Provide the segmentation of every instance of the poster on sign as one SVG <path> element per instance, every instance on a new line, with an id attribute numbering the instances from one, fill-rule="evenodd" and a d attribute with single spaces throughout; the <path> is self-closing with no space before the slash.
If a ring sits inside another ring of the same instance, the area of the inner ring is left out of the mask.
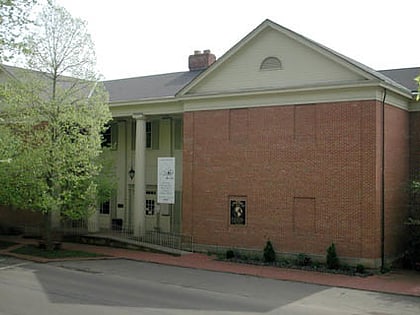
<path id="1" fill-rule="evenodd" d="M 175 204 L 175 157 L 166 157 L 164 158 L 158 158 L 158 170 L 157 197 L 157 202 L 164 204 Z"/>

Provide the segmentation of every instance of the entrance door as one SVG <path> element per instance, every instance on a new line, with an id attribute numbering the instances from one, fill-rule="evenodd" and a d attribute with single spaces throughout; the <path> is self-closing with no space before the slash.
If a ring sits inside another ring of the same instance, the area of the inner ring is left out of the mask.
<path id="1" fill-rule="evenodd" d="M 157 202 L 156 189 L 148 189 L 146 192 L 146 203 L 145 207 L 146 215 L 146 231 L 150 231 L 171 232 L 171 205 L 163 204 L 158 204 Z"/>
<path id="2" fill-rule="evenodd" d="M 146 192 L 146 203 L 145 207 L 146 225 L 146 231 L 153 231 L 158 230 L 159 223 L 158 220 L 157 210 L 156 190 L 148 189 Z"/>

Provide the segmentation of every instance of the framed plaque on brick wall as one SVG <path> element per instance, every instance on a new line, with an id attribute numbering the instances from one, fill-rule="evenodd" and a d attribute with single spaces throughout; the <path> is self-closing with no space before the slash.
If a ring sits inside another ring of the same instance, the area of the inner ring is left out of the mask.
<path id="1" fill-rule="evenodd" d="M 247 201 L 245 197 L 230 197 L 229 200 L 230 220 L 230 224 L 233 225 L 245 225 L 246 223 L 247 207 Z"/>

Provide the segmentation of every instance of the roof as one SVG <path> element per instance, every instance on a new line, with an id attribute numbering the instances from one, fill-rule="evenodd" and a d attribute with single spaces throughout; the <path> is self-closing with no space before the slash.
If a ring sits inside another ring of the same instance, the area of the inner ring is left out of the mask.
<path id="1" fill-rule="evenodd" d="M 302 35 L 280 25 L 268 19 L 266 19 L 257 27 L 235 45 L 216 61 L 208 70 L 203 72 L 196 80 L 194 80 L 183 89 L 179 94 L 184 95 L 196 85 L 198 85 L 205 77 L 209 75 L 220 67 L 243 47 L 265 30 L 269 28 L 272 28 L 304 45 L 313 49 L 343 65 L 351 70 L 359 73 L 367 79 L 375 79 L 383 82 L 395 88 L 408 96 L 412 90 L 398 82 L 394 81 L 391 77 L 385 75 L 380 72 L 335 51 Z"/>
<path id="2" fill-rule="evenodd" d="M 419 87 L 417 82 L 414 79 L 420 75 L 420 67 L 415 67 L 411 68 L 394 69 L 388 70 L 381 70 L 377 72 L 379 72 L 395 81 L 409 89 L 413 92 L 414 92 L 418 91 Z"/>
<path id="3" fill-rule="evenodd" d="M 38 81 L 43 83 L 49 85 L 51 81 L 51 75 L 46 73 L 41 72 L 36 70 L 31 70 L 19 67 L 2 64 L 0 64 L 0 72 L 2 70 L 13 79 L 19 80 L 31 78 Z M 83 97 L 90 95 L 94 86 L 95 82 L 62 75 L 57 78 L 57 83 L 59 88 L 67 90 L 69 89 L 73 89 L 73 93 L 80 93 L 79 95 Z"/>
<path id="4" fill-rule="evenodd" d="M 173 97 L 185 86 L 198 76 L 203 71 L 187 71 L 185 72 L 180 72 L 132 78 L 106 81 L 104 82 L 105 86 L 109 93 L 110 97 L 110 102 L 124 102 L 153 99 Z"/>

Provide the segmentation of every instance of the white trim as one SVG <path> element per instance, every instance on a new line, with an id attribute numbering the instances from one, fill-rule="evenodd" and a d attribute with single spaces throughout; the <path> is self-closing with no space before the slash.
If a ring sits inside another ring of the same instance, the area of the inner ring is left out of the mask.
<path id="1" fill-rule="evenodd" d="M 110 101 L 109 104 L 110 107 L 126 106 L 131 105 L 152 104 L 155 104 L 166 103 L 169 101 L 175 101 L 177 97 L 173 96 L 166 96 L 168 97 L 150 98 L 146 98 L 138 100 L 124 101 Z"/>
<path id="2" fill-rule="evenodd" d="M 386 103 L 404 110 L 420 110 L 420 105 L 413 108 L 411 105 L 413 101 L 399 90 L 381 82 L 369 81 L 362 82 L 352 83 L 341 85 L 333 85 L 298 87 L 283 89 L 269 89 L 240 91 L 228 93 L 211 93 L 203 95 L 188 95 L 179 97 L 177 101 L 148 103 L 135 103 L 128 105 L 122 105 L 114 107 L 109 107 L 114 118 L 132 116 L 133 113 L 140 112 L 146 115 L 156 115 L 181 114 L 185 112 L 209 110 L 215 110 L 241 108 L 249 108 L 271 106 L 280 106 L 325 103 L 359 101 L 373 100 L 382 102 L 383 90 L 387 88 L 388 92 Z"/>
<path id="3" fill-rule="evenodd" d="M 346 68 L 350 71 L 359 75 L 369 81 L 380 81 L 400 91 L 400 93 L 409 93 L 408 89 L 395 82 L 378 72 L 339 53 L 331 49 L 305 37 L 293 31 L 283 27 L 267 19 L 230 49 L 211 66 L 205 71 L 196 77 L 176 94 L 180 96 L 184 96 L 202 82 L 207 77 L 217 69 L 222 66 L 225 62 L 256 37 L 265 30 L 269 28 L 273 29 L 279 32 L 301 44 L 315 51 Z"/>
<path id="4" fill-rule="evenodd" d="M 412 112 L 416 112 L 420 111 L 420 101 L 415 101 L 415 100 L 409 104 L 409 111 Z"/>
<path id="5" fill-rule="evenodd" d="M 173 100 L 168 101 L 155 102 L 149 103 L 142 102 L 127 104 L 119 104 L 116 106 L 110 106 L 110 110 L 113 117 L 122 117 L 131 116 L 135 112 L 141 112 L 146 115 L 154 115 L 177 114 L 183 114 L 184 110 L 183 104 L 179 101 Z"/>
<path id="6" fill-rule="evenodd" d="M 205 96 L 194 96 L 181 98 L 184 102 L 184 112 L 194 111 L 213 110 L 243 108 L 250 108 L 270 106 L 283 106 L 324 103 L 374 100 L 375 101 L 382 101 L 383 87 L 377 84 L 351 85 L 338 87 L 310 88 L 250 92 Z M 408 111 L 409 100 L 392 91 L 388 95 L 386 102 L 388 104 Z"/>

